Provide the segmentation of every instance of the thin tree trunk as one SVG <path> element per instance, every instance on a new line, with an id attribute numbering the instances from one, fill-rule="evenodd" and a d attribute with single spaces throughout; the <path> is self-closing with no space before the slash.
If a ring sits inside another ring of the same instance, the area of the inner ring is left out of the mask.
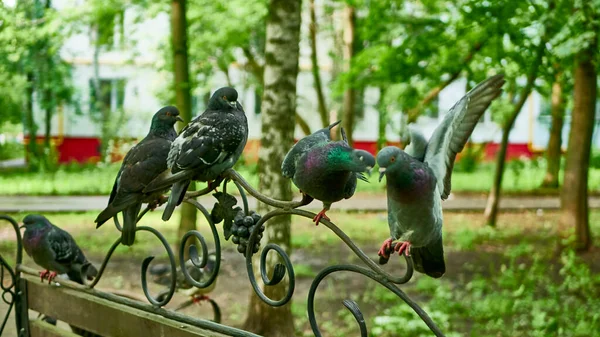
<path id="1" fill-rule="evenodd" d="M 537 48 L 535 58 L 532 64 L 527 77 L 527 83 L 520 94 L 519 99 L 514 105 L 514 109 L 508 119 L 504 124 L 502 128 L 502 139 L 498 150 L 493 184 L 489 195 L 484 213 L 487 225 L 494 227 L 496 224 L 501 187 L 506 159 L 507 150 L 510 132 L 516 120 L 518 115 L 531 92 L 545 51 L 545 45 L 546 37 L 543 36 Z"/>
<path id="2" fill-rule="evenodd" d="M 264 88 L 261 146 L 259 152 L 259 190 L 276 199 L 290 200 L 292 196 L 290 181 L 282 176 L 280 170 L 281 162 L 293 143 L 294 121 L 296 106 L 296 85 L 298 69 L 301 10 L 301 0 L 269 0 L 269 15 L 267 19 Z M 277 308 L 267 305 L 252 292 L 245 322 L 244 329 L 268 337 L 289 337 L 295 334 L 293 318 L 291 311 L 291 302 Z M 291 219 L 289 215 L 273 218 L 267 225 L 262 245 L 271 242 L 278 245 L 289 254 L 291 253 Z M 286 277 L 280 284 L 273 286 L 260 285 L 267 297 L 274 299 L 280 299 L 285 295 L 288 282 Z M 267 260 L 267 270 L 272 271 L 277 260 L 276 254 L 270 254 Z M 259 213 L 264 214 L 271 209 L 260 202 Z"/>
<path id="3" fill-rule="evenodd" d="M 388 119 L 387 108 L 384 99 L 386 91 L 386 87 L 380 87 L 380 91 L 378 105 L 378 115 L 379 113 L 378 128 L 377 151 L 381 150 L 382 148 L 386 146 L 387 139 L 386 136 L 386 130 Z"/>
<path id="4" fill-rule="evenodd" d="M 33 73 L 28 73 L 27 76 L 28 87 L 24 105 L 25 114 L 25 126 L 27 131 L 29 135 L 28 152 L 28 165 L 30 169 L 36 171 L 39 167 L 39 156 L 37 142 L 37 133 L 38 127 L 35 121 L 33 111 L 33 107 L 34 77 Z"/>
<path id="5" fill-rule="evenodd" d="M 310 135 L 311 133 L 310 127 L 304 118 L 302 118 L 302 116 L 296 112 L 295 115 L 295 121 L 298 126 L 300 126 L 301 129 L 305 136 Z"/>
<path id="6" fill-rule="evenodd" d="M 180 112 L 181 116 L 186 122 L 190 121 L 192 116 L 191 107 L 192 104 L 188 57 L 187 36 L 186 0 L 172 0 L 171 5 L 171 29 L 172 47 L 174 66 L 174 81 L 176 96 L 176 104 Z M 178 238 L 180 238 L 187 232 L 196 228 L 196 222 L 197 212 L 196 208 L 184 202 L 181 206 L 181 216 L 178 231 Z M 188 189 L 190 191 L 195 190 L 195 184 L 191 183 Z M 188 243 L 192 243 L 194 241 L 189 239 Z"/>
<path id="7" fill-rule="evenodd" d="M 563 92 L 562 77 L 562 73 L 558 71 L 555 75 L 552 87 L 551 102 L 551 117 L 552 117 L 549 141 L 548 143 L 546 155 L 547 163 L 547 171 L 542 184 L 542 187 L 555 189 L 559 187 L 559 174 L 561 157 L 562 131 L 564 122 L 565 106 L 565 101 Z"/>
<path id="8" fill-rule="evenodd" d="M 345 6 L 343 19 L 344 23 L 343 36 L 344 47 L 343 48 L 344 71 L 347 72 L 350 70 L 352 58 L 354 57 L 355 24 L 355 9 L 348 5 Z M 353 147 L 353 132 L 355 116 L 355 108 L 356 92 L 349 83 L 344 93 L 343 98 L 343 114 L 342 123 L 347 135 L 349 145 Z"/>
<path id="9" fill-rule="evenodd" d="M 310 16 L 311 20 L 309 28 L 309 33 L 310 39 L 312 71 L 314 83 L 314 88 L 316 92 L 318 103 L 318 109 L 322 126 L 325 127 L 329 125 L 329 115 L 322 87 L 322 83 L 320 73 L 320 69 L 318 61 L 317 34 L 317 24 L 315 8 L 315 0 L 310 0 Z"/>
<path id="10" fill-rule="evenodd" d="M 597 96 L 597 77 L 594 62 L 597 44 L 593 43 L 588 49 L 582 51 L 578 54 L 575 72 L 574 103 L 564 177 L 564 183 L 562 189 L 561 200 L 562 215 L 560 221 L 562 226 L 575 227 L 576 240 L 575 244 L 578 250 L 588 250 L 591 246 L 591 236 L 589 224 L 588 189 L 588 174 L 593 130 L 595 122 L 595 107 Z"/>

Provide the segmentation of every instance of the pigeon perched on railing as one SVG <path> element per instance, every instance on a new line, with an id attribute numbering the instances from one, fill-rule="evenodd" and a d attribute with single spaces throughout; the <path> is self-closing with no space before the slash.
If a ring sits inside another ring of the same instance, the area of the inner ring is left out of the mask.
<path id="1" fill-rule="evenodd" d="M 97 270 L 86 258 L 70 234 L 49 222 L 47 218 L 41 215 L 31 214 L 26 216 L 23 220 L 25 230 L 23 236 L 23 246 L 26 252 L 34 261 L 34 262 L 47 270 L 39 272 L 42 282 L 47 276 L 49 284 L 58 274 L 66 274 L 70 280 L 78 283 L 83 284 L 82 275 L 86 275 L 87 279 L 91 279 L 97 275 Z"/>
<path id="2" fill-rule="evenodd" d="M 164 202 L 163 197 L 169 186 L 149 193 L 143 193 L 144 188 L 154 179 L 167 169 L 167 159 L 172 142 L 177 136 L 174 126 L 177 121 L 184 122 L 175 106 L 166 106 L 159 110 L 153 117 L 149 132 L 146 137 L 131 149 L 125 157 L 114 183 L 107 207 L 96 217 L 97 228 L 120 212 L 123 212 L 122 244 L 129 246 L 134 243 L 137 218 L 143 203 L 149 203 L 152 209 Z"/>
<path id="3" fill-rule="evenodd" d="M 333 127 L 341 122 L 338 121 L 298 141 L 286 155 L 282 163 L 282 173 L 284 177 L 290 178 L 303 194 L 323 202 L 323 209 L 312 220 L 318 225 L 321 218 L 329 219 L 325 214 L 330 208 L 332 203 L 352 197 L 355 191 L 358 179 L 369 182 L 362 172 L 369 172 L 375 164 L 375 158 L 367 151 L 354 149 L 349 146 L 343 127 L 341 130 L 343 141 L 331 141 L 330 132 Z"/>
<path id="4" fill-rule="evenodd" d="M 415 269 L 432 277 L 439 279 L 445 272 L 442 237 L 442 224 L 443 220 L 441 201 L 448 198 L 451 188 L 451 176 L 456 155 L 461 152 L 472 133 L 480 118 L 493 100 L 501 94 L 501 88 L 505 81 L 503 75 L 496 75 L 479 84 L 458 101 L 449 111 L 442 122 L 436 129 L 428 143 L 424 144 L 424 137 L 414 129 L 411 130 L 411 144 L 407 147 L 406 152 L 396 147 L 390 146 L 383 148 L 377 155 L 377 162 L 380 168 L 380 180 L 386 176 L 388 207 L 388 221 L 391 238 L 385 240 L 379 252 L 380 256 L 387 262 L 393 240 L 399 240 L 392 249 L 400 254 L 412 255 Z"/>
<path id="5" fill-rule="evenodd" d="M 208 299 L 208 294 L 213 291 L 216 286 L 217 279 L 214 280 L 211 285 L 205 288 L 199 288 L 194 286 L 188 282 L 180 266 L 176 270 L 176 291 L 185 295 L 191 298 L 190 300 L 193 304 Z M 193 264 L 191 260 L 186 260 L 185 267 L 192 278 L 199 282 L 204 282 L 213 274 L 216 263 L 216 254 L 212 252 L 208 254 L 207 264 L 202 268 L 196 268 Z M 150 269 L 150 273 L 153 277 L 153 282 L 162 285 L 169 285 L 171 281 L 171 267 L 167 264 L 157 264 Z M 159 295 L 157 300 L 161 301 L 163 296 L 169 292 L 164 293 Z"/>
<path id="6" fill-rule="evenodd" d="M 241 104 L 237 102 L 238 94 L 236 90 L 230 87 L 219 88 L 211 97 L 206 110 L 186 126 L 172 143 L 167 161 L 170 172 L 164 176 L 160 176 L 153 181 L 145 188 L 143 192 L 151 192 L 163 189 L 173 185 L 162 219 L 165 221 L 169 220 L 174 210 L 183 200 L 188 187 L 192 180 L 202 181 L 210 183 L 235 164 L 241 155 L 246 144 L 248 136 L 248 125 L 246 116 Z"/>

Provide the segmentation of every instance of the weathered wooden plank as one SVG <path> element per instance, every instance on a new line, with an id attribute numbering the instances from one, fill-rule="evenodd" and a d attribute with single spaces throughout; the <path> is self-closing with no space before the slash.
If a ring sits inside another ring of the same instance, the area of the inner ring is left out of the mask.
<path id="1" fill-rule="evenodd" d="M 79 336 L 70 331 L 65 330 L 58 327 L 50 324 L 38 319 L 29 321 L 30 337 L 79 337 Z"/>
<path id="2" fill-rule="evenodd" d="M 183 323 L 177 322 L 152 313 L 147 312 L 107 300 L 76 290 L 47 285 L 31 278 L 27 278 L 27 295 L 29 309 L 37 311 L 73 325 L 106 337 L 130 337 L 134 336 L 153 337 L 157 336 L 182 337 L 216 337 L 224 335 Z"/>

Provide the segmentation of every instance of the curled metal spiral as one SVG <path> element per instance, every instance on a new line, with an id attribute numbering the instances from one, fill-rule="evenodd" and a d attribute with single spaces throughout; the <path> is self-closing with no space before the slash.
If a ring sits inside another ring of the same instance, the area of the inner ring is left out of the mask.
<path id="1" fill-rule="evenodd" d="M 0 255 L 0 288 L 2 291 L 1 297 L 3 302 L 8 305 L 5 316 L 0 327 L 0 334 L 1 336 L 12 310 L 15 305 L 17 288 L 17 276 L 10 264 Z M 16 253 L 16 265 L 21 264 L 22 260 L 22 246 L 21 235 L 18 224 L 13 218 L 5 215 L 0 215 L 0 220 L 4 220 L 12 224 L 17 237 L 16 244 L 17 242 Z M 5 285 L 5 269 L 10 279 L 9 283 Z"/>
<path id="2" fill-rule="evenodd" d="M 166 238 L 157 230 L 151 227 L 145 226 L 136 226 L 136 232 L 141 231 L 149 232 L 158 238 L 168 255 L 171 272 L 171 278 L 168 291 L 163 293 L 160 300 L 158 300 L 151 295 L 148 288 L 147 275 L 148 268 L 155 256 L 146 257 L 143 261 L 141 267 L 141 279 L 142 289 L 148 301 L 155 306 L 161 307 L 169 303 L 175 292 L 176 288 L 176 262 L 174 254 Z M 109 249 L 100 267 L 96 276 L 92 282 L 88 284 L 83 277 L 83 283 L 91 288 L 94 288 L 100 280 L 105 270 L 112 255 L 116 249 L 121 243 L 121 237 L 118 237 Z M 116 226 L 119 231 L 122 227 L 120 224 L 117 216 L 113 217 Z"/>
<path id="3" fill-rule="evenodd" d="M 192 285 L 199 288 L 206 288 L 212 285 L 215 281 L 220 270 L 221 258 L 221 247 L 218 232 L 214 223 L 209 213 L 204 206 L 203 206 L 194 199 L 189 199 L 185 201 L 191 204 L 197 208 L 205 217 L 212 231 L 215 247 L 216 260 L 214 269 L 207 280 L 203 282 L 195 280 L 190 274 L 188 268 L 185 268 L 185 249 L 187 241 L 194 236 L 200 242 L 202 251 L 202 257 L 200 260 L 197 247 L 193 244 L 189 246 L 189 256 L 194 267 L 200 269 L 204 268 L 207 264 L 208 260 L 208 247 L 205 239 L 201 233 L 195 230 L 192 230 L 186 233 L 182 238 L 180 244 L 179 257 L 179 261 L 181 268 L 186 280 Z"/>
<path id="4" fill-rule="evenodd" d="M 340 271 L 345 271 L 357 273 L 366 276 L 382 285 L 391 291 L 399 297 L 412 308 L 427 325 L 436 336 L 443 337 L 444 335 L 424 310 L 422 309 L 413 301 L 400 289 L 396 285 L 375 272 L 366 268 L 355 265 L 338 265 L 325 268 L 316 276 L 311 285 L 308 296 L 307 307 L 310 325 L 316 337 L 322 336 L 316 321 L 314 309 L 314 300 L 317 288 L 322 280 L 330 274 Z M 357 321 L 361 332 L 361 337 L 368 337 L 367 328 L 362 314 L 357 304 L 351 300 L 345 300 L 344 304 L 351 312 Z M 407 270 L 405 275 L 412 274 L 412 267 L 407 263 Z M 405 257 L 407 262 L 411 260 L 409 257 Z"/>

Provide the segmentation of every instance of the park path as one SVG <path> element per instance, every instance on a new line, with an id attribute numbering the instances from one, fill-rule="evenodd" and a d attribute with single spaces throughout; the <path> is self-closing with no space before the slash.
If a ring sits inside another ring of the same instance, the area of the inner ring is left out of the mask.
<path id="1" fill-rule="evenodd" d="M 106 206 L 109 196 L 0 196 L 0 212 L 55 212 L 78 211 L 100 211 Z M 560 201 L 558 196 L 507 196 L 501 199 L 500 208 L 504 210 L 537 209 L 551 210 L 560 208 Z M 364 194 L 356 194 L 353 198 L 335 203 L 332 209 L 351 211 L 386 211 L 386 196 L 382 194 Z M 459 195 L 451 194 L 449 199 L 442 203 L 444 211 L 478 211 L 485 209 L 486 199 L 485 195 Z M 209 195 L 198 198 L 200 203 L 211 209 L 217 199 Z M 600 208 L 600 196 L 591 196 L 589 202 L 590 208 Z M 314 201 L 303 208 L 309 210 L 320 210 L 322 206 L 321 202 Z M 249 195 L 248 199 L 251 210 L 256 208 L 256 199 Z M 241 205 L 241 200 L 238 196 L 238 205 Z"/>

